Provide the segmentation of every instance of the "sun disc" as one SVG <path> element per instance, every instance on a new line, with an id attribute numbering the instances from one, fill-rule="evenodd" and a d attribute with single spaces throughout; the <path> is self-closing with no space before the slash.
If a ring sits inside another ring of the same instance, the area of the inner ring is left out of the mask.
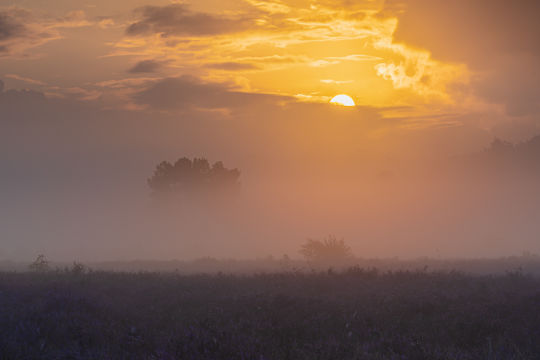
<path id="1" fill-rule="evenodd" d="M 330 101 L 330 103 L 334 104 L 348 107 L 352 107 L 356 105 L 353 99 L 349 96 L 344 94 L 340 94 L 333 97 Z"/>

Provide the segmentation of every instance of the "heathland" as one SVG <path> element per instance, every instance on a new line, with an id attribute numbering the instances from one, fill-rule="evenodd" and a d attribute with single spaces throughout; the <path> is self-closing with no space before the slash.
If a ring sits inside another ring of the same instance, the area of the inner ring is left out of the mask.
<path id="1" fill-rule="evenodd" d="M 468 274 L 454 271 L 402 270 L 379 270 L 355 267 L 342 271 L 288 271 L 253 274 L 195 274 L 144 272 L 139 273 L 91 271 L 76 267 L 71 270 L 39 272 L 0 272 L 0 359 L 275 359 L 540 359 L 540 278 L 518 270 L 496 275 Z"/>

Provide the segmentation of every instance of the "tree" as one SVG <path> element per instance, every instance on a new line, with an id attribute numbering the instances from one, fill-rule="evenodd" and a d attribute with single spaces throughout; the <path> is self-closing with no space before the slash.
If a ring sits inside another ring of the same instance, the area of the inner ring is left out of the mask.
<path id="1" fill-rule="evenodd" d="M 50 270 L 50 266 L 48 261 L 45 256 L 46 255 L 41 254 L 37 256 L 37 257 L 32 264 L 29 265 L 30 270 L 38 272 L 46 272 Z"/>
<path id="2" fill-rule="evenodd" d="M 153 175 L 147 182 L 149 186 L 155 194 L 179 194 L 184 196 L 205 193 L 210 194 L 235 192 L 240 186 L 239 180 L 240 172 L 238 169 L 227 169 L 220 160 L 212 165 L 204 158 L 195 158 L 192 160 L 184 157 L 177 160 L 174 164 L 164 161 L 157 165 Z"/>
<path id="3" fill-rule="evenodd" d="M 495 138 L 490 145 L 490 147 L 488 151 L 496 155 L 507 154 L 514 150 L 514 146 L 512 143 L 502 140 L 498 138 Z"/>
<path id="4" fill-rule="evenodd" d="M 301 247 L 300 252 L 308 262 L 326 265 L 336 265 L 350 260 L 353 256 L 352 252 L 349 246 L 345 242 L 343 238 L 338 240 L 335 236 L 331 235 L 321 240 L 313 239 L 308 239 Z"/>
<path id="5" fill-rule="evenodd" d="M 88 272 L 89 270 L 84 264 L 74 261 L 70 269 L 68 270 L 74 275 L 82 275 Z"/>

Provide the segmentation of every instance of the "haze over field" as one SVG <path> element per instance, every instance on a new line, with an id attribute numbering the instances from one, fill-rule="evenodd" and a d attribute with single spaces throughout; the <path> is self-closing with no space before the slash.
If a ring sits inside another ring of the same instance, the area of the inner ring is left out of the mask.
<path id="1" fill-rule="evenodd" d="M 537 21 L 540 3 L 534 0 L 511 1 L 499 0 L 359 0 L 201 0 L 192 2 L 159 0 L 83 1 L 0 0 L 0 260 L 31 260 L 40 252 L 55 260 L 191 259 L 204 256 L 246 258 L 287 254 L 297 258 L 299 246 L 307 237 L 317 238 L 332 234 L 345 238 L 355 254 L 364 257 L 490 257 L 540 251 L 540 137 L 540 25 Z M 155 197 L 146 181 L 163 160 L 173 163 L 181 157 L 204 158 L 241 171 L 239 193 L 229 198 Z M 329 102 L 339 94 L 347 94 L 356 105 L 347 107 Z"/>

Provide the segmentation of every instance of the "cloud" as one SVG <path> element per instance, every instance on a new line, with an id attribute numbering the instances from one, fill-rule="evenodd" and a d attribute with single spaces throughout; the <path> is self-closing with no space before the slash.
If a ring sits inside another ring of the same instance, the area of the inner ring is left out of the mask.
<path id="1" fill-rule="evenodd" d="M 355 81 L 353 80 L 339 80 L 327 79 L 323 79 L 319 82 L 326 84 L 338 84 L 336 85 L 343 84 L 347 84 L 352 83 Z"/>
<path id="2" fill-rule="evenodd" d="M 244 0 L 248 3 L 255 7 L 264 11 L 268 13 L 275 14 L 285 14 L 290 12 L 291 8 L 284 1 L 276 0 L 265 0 L 261 1 L 257 0 Z"/>
<path id="3" fill-rule="evenodd" d="M 30 48 L 41 45 L 44 43 L 59 37 L 58 33 L 42 24 L 34 18 L 30 11 L 19 8 L 8 8 L 0 11 L 0 57 L 21 53 Z"/>
<path id="4" fill-rule="evenodd" d="M 353 61 L 357 62 L 368 61 L 373 61 L 382 60 L 382 57 L 360 54 L 352 54 L 354 55 L 340 56 L 330 56 L 323 59 L 314 60 L 309 63 L 310 66 L 315 67 L 320 67 L 340 64 L 344 61 Z"/>
<path id="5" fill-rule="evenodd" d="M 155 60 L 144 60 L 137 63 L 131 68 L 127 72 L 134 73 L 152 73 L 156 72 L 163 67 L 163 63 Z"/>
<path id="6" fill-rule="evenodd" d="M 504 0 L 478 0 L 474 1 L 460 0 L 453 1 L 437 0 L 388 0 L 385 5 L 385 9 L 399 18 L 398 26 L 394 35 L 396 41 L 403 42 L 430 50 L 436 58 L 455 61 L 463 61 L 475 67 L 482 67 L 495 55 L 520 52 L 540 54 L 540 42 L 537 41 L 540 36 L 540 25 L 537 20 L 537 15 L 540 11 L 540 2 L 533 0 L 525 0 L 512 2 Z"/>
<path id="7" fill-rule="evenodd" d="M 140 19 L 128 26 L 125 33 L 132 36 L 143 35 L 147 35 L 157 33 L 165 37 L 172 36 L 203 36 L 216 35 L 236 32 L 248 29 L 253 24 L 250 18 L 229 18 L 225 16 L 216 16 L 206 13 L 192 12 L 183 4 L 173 4 L 165 6 L 148 6 L 140 8 L 136 11 L 140 15 Z"/>
<path id="8" fill-rule="evenodd" d="M 26 30 L 25 26 L 21 22 L 19 18 L 20 14 L 19 12 L 19 17 L 13 16 L 16 15 L 12 12 L 4 11 L 0 13 L 0 41 L 4 41 L 23 36 L 25 34 Z"/>
<path id="9" fill-rule="evenodd" d="M 362 54 L 352 54 L 350 55 L 338 57 L 329 57 L 327 58 L 331 60 L 348 61 L 354 61 L 358 62 L 367 61 L 371 61 L 382 60 L 382 58 L 377 56 L 368 55 Z"/>
<path id="10" fill-rule="evenodd" d="M 312 2 L 317 5 L 333 9 L 345 9 L 349 11 L 352 10 L 367 10 L 374 11 L 380 9 L 384 0 L 320 0 Z"/>
<path id="11" fill-rule="evenodd" d="M 24 82 L 35 85 L 41 85 L 39 86 L 45 85 L 47 84 L 41 81 L 26 77 L 20 76 L 16 74 L 6 74 L 5 77 L 8 78 Z"/>
<path id="12" fill-rule="evenodd" d="M 309 65 L 313 67 L 321 67 L 338 64 L 344 61 L 359 62 L 365 62 L 382 60 L 381 57 L 374 56 L 361 54 L 354 54 L 350 55 L 337 57 L 325 57 L 327 58 L 312 61 Z"/>
<path id="13" fill-rule="evenodd" d="M 168 40 L 174 37 L 207 37 L 219 35 L 242 33 L 238 39 L 231 39 L 225 44 L 238 46 L 244 48 L 264 42 L 281 47 L 289 45 L 313 41 L 332 40 L 338 37 L 342 39 L 355 39 L 369 36 L 373 34 L 373 29 L 364 13 L 360 14 L 326 8 L 317 8 L 305 3 L 296 3 L 285 1 L 263 1 L 249 0 L 238 11 L 219 15 L 208 12 L 200 12 L 192 11 L 187 5 L 178 3 L 162 6 L 148 6 L 136 9 L 137 19 L 126 28 L 126 34 L 130 36 L 149 36 L 157 34 Z M 370 8 L 369 2 L 361 2 L 366 9 Z"/>
<path id="14" fill-rule="evenodd" d="M 249 93 L 237 91 L 227 84 L 219 83 L 206 83 L 194 77 L 185 75 L 177 78 L 168 78 L 162 79 L 153 83 L 147 88 L 133 95 L 133 99 L 137 104 L 149 106 L 150 108 L 160 110 L 185 110 L 195 108 L 208 109 L 237 108 L 245 106 L 257 106 L 263 104 L 275 104 L 281 101 L 292 100 L 292 98 L 275 95 Z"/>
<path id="15" fill-rule="evenodd" d="M 55 27 L 84 27 L 93 25 L 93 22 L 88 21 L 86 17 L 86 13 L 82 10 L 73 11 L 69 12 L 65 15 L 57 20 L 55 24 L 52 25 Z"/>
<path id="16" fill-rule="evenodd" d="M 169 61 L 172 68 L 178 69 L 177 74 L 189 74 L 226 81 L 241 82 L 251 88 L 264 92 L 278 91 L 292 96 L 298 93 L 304 93 L 307 84 L 291 79 L 286 86 L 268 86 L 268 83 L 274 83 L 277 77 L 269 81 L 271 71 L 284 73 L 301 66 L 322 67 L 341 63 L 380 61 L 380 57 L 371 55 L 374 51 L 369 48 L 370 39 L 379 31 L 371 16 L 352 15 L 349 10 L 319 6 L 315 12 L 308 2 L 299 2 L 275 0 L 250 0 L 241 2 L 231 10 L 222 4 L 210 7 L 200 4 L 192 8 L 185 3 L 177 3 L 161 6 L 146 6 L 135 10 L 135 17 L 125 30 L 126 36 L 114 43 L 115 50 L 109 56 L 133 56 L 140 60 L 157 58 Z M 362 39 L 357 48 L 351 41 L 351 52 L 343 53 L 347 48 L 332 47 L 323 49 L 327 43 Z M 313 79 L 312 85 L 315 89 L 320 85 L 318 76 L 309 76 Z M 371 9 L 372 2 L 366 0 L 361 3 L 367 9 Z M 237 74 L 244 71 L 242 80 Z"/>
<path id="17" fill-rule="evenodd" d="M 232 71 L 250 70 L 254 70 L 259 69 L 259 67 L 253 64 L 248 63 L 234 62 L 222 62 L 220 63 L 215 63 L 207 64 L 205 67 L 213 69 Z"/>
<path id="18" fill-rule="evenodd" d="M 7 8 L 0 8 L 0 57 L 13 56 L 27 56 L 27 50 L 31 49 L 62 37 L 59 29 L 82 27 L 93 25 L 93 23 L 87 20 L 84 11 L 75 11 L 69 12 L 63 16 L 54 18 L 44 16 L 27 9 L 16 7 L 11 7 Z"/>
<path id="19" fill-rule="evenodd" d="M 466 64 L 474 72 L 470 86 L 475 94 L 486 101 L 504 105 L 508 114 L 512 116 L 521 116 L 535 114 L 540 108 L 540 75 L 538 70 L 540 63 L 540 24 L 537 19 L 537 15 L 540 11 L 540 2 L 533 0 L 514 1 L 498 0 L 479 0 L 475 1 L 463 0 L 450 1 L 442 0 L 387 0 L 383 12 L 384 16 L 398 17 L 398 24 L 394 36 L 394 42 L 401 43 L 428 50 L 435 59 Z"/>

